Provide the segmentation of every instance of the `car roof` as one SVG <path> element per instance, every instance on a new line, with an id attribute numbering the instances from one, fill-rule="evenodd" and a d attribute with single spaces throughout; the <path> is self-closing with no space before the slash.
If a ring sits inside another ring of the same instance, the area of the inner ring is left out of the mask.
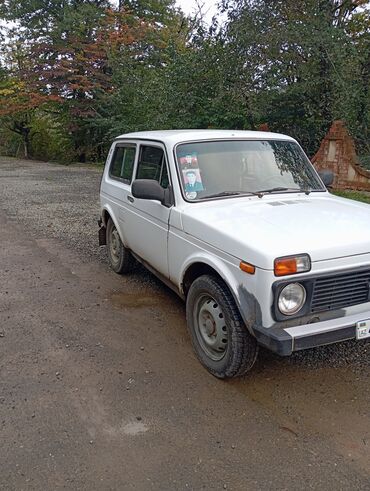
<path id="1" fill-rule="evenodd" d="M 265 140 L 272 139 L 296 141 L 294 139 L 286 135 L 262 131 L 227 130 L 205 129 L 200 130 L 188 129 L 182 129 L 180 130 L 169 130 L 145 131 L 123 134 L 117 137 L 116 140 L 123 139 L 136 139 L 155 140 L 174 145 L 177 143 L 182 142 L 202 140 L 221 140 L 225 139 L 229 140 L 252 139 Z"/>

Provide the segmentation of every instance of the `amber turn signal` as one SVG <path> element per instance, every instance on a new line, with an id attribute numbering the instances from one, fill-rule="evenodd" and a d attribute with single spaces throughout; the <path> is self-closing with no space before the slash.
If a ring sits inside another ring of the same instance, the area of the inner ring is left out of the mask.
<path id="1" fill-rule="evenodd" d="M 239 266 L 241 270 L 249 274 L 255 274 L 255 266 L 254 266 L 251 264 L 247 263 L 243 261 L 241 261 Z"/>
<path id="2" fill-rule="evenodd" d="M 306 254 L 302 255 L 284 257 L 275 259 L 274 264 L 274 272 L 275 276 L 283 276 L 298 273 L 310 271 L 311 267 L 311 262 L 310 257 Z"/>

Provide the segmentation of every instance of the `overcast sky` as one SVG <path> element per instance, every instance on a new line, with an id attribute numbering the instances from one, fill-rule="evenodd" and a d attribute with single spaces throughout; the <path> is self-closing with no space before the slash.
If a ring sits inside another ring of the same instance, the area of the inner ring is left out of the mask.
<path id="1" fill-rule="evenodd" d="M 217 0 L 200 0 L 200 4 L 204 6 L 204 13 L 207 13 L 205 18 L 208 23 L 212 18 L 218 11 L 217 6 Z M 197 9 L 197 4 L 196 0 L 176 0 L 176 4 L 183 10 L 185 14 L 190 14 L 194 12 L 194 9 Z"/>

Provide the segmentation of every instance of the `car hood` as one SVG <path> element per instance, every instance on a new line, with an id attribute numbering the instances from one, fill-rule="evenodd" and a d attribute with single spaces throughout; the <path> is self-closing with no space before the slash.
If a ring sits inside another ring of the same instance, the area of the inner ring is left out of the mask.
<path id="1" fill-rule="evenodd" d="M 327 193 L 321 195 L 312 193 L 308 196 L 300 195 L 271 195 L 260 198 L 237 198 L 217 200 L 190 204 L 183 210 L 182 223 L 185 232 L 210 245 L 264 269 L 273 269 L 274 258 L 308 252 L 313 262 L 362 254 L 370 252 L 370 205 L 334 196 Z"/>

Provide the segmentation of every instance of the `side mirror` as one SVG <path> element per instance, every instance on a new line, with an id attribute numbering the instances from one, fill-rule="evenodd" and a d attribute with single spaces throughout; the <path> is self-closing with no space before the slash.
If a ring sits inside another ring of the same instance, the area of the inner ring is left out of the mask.
<path id="1" fill-rule="evenodd" d="M 138 179 L 133 181 L 131 189 L 132 194 L 135 198 L 160 201 L 164 205 L 165 197 L 165 189 L 161 187 L 158 181 L 150 179 Z"/>
<path id="2" fill-rule="evenodd" d="M 330 170 L 322 170 L 324 171 L 319 171 L 318 173 L 321 179 L 326 187 L 330 187 L 333 184 L 334 180 L 334 173 Z"/>

